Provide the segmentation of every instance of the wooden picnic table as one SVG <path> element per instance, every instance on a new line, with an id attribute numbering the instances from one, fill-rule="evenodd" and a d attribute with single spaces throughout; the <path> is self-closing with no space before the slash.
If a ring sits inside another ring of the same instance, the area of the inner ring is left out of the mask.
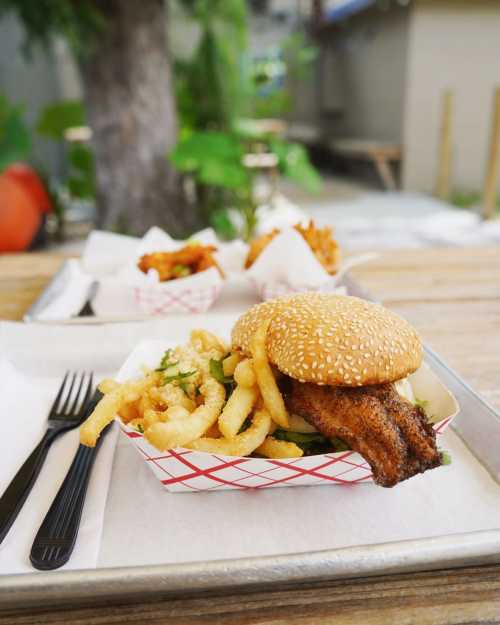
<path id="1" fill-rule="evenodd" d="M 414 623 L 420 625 L 462 625 L 476 623 L 500 624 L 500 564 L 475 567 L 317 583 L 266 592 L 228 592 L 218 596 L 166 599 L 131 605 L 113 605 L 57 609 L 43 608 L 28 612 L 0 613 L 0 625 L 11 623 L 16 625 L 51 623 L 101 625 L 106 623 L 199 625 L 331 625 L 385 625 L 391 623 Z M 477 249 L 390 250 L 382 253 L 379 259 L 352 271 L 353 276 L 388 306 L 403 315 L 418 328 L 425 340 L 478 391 L 493 405 L 500 409 L 499 361 L 500 357 L 500 246 Z M 20 319 L 64 260 L 62 256 L 47 254 L 0 256 L 0 319 Z"/>

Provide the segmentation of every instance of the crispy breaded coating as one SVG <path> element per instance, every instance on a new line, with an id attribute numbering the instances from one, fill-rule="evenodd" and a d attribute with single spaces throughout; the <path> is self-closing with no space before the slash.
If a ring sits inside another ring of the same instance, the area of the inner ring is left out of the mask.
<path id="1" fill-rule="evenodd" d="M 138 262 L 138 267 L 142 272 L 147 273 L 150 269 L 154 269 L 158 272 L 160 281 L 162 282 L 184 277 L 201 272 L 211 267 L 215 267 L 224 279 L 224 274 L 214 258 L 213 253 L 217 248 L 213 246 L 192 245 L 188 245 L 173 252 L 155 252 L 143 255 Z"/>
<path id="2" fill-rule="evenodd" d="M 435 433 L 421 409 L 413 405 L 399 395 L 392 384 L 373 385 L 356 388 L 324 386 L 291 380 L 289 391 L 286 396 L 286 404 L 289 411 L 303 417 L 327 438 L 340 438 L 363 456 L 372 469 L 374 481 L 381 486 L 390 487 L 414 475 L 441 465 L 441 456 L 436 445 Z"/>

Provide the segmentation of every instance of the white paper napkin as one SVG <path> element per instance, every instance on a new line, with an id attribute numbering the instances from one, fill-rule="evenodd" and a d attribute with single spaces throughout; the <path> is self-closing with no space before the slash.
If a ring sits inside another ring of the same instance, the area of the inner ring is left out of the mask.
<path id="1" fill-rule="evenodd" d="M 78 313 L 84 305 L 88 297 L 90 287 L 93 281 L 93 277 L 83 270 L 80 262 L 75 259 L 70 259 L 65 264 L 62 270 L 61 283 L 63 287 L 61 291 L 55 294 L 53 298 L 49 303 L 37 316 L 37 320 L 44 321 L 50 321 L 72 317 Z"/>
<path id="2" fill-rule="evenodd" d="M 2 435 L 0 446 L 0 493 L 3 493 L 21 465 L 41 439 L 45 431 L 48 413 L 61 382 L 61 377 L 32 377 L 20 372 L 3 357 L 0 361 L 0 424 Z M 59 436 L 51 447 L 38 478 L 21 511 L 0 547 L 0 574 L 30 572 L 34 570 L 29 561 L 29 555 L 33 540 L 71 464 L 79 444 L 78 429 Z M 75 549 L 69 563 L 62 568 L 70 569 L 92 568 L 96 566 L 100 545 L 105 506 L 117 434 L 115 425 L 103 441 L 94 465 Z"/>

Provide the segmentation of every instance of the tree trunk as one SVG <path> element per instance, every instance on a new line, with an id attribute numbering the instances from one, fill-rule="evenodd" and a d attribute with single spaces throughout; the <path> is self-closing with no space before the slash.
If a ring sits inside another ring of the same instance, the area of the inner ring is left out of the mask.
<path id="1" fill-rule="evenodd" d="M 153 225 L 163 227 L 174 237 L 184 236 L 197 228 L 200 220 L 193 206 L 189 206 L 182 190 L 181 177 L 165 158 L 175 144 L 177 135 L 177 123 L 172 81 L 167 44 L 167 16 L 164 0 L 95 0 L 95 6 L 104 15 L 106 22 L 103 30 L 92 44 L 90 51 L 81 64 L 87 112 L 93 135 L 96 168 L 98 227 L 140 235 Z"/>

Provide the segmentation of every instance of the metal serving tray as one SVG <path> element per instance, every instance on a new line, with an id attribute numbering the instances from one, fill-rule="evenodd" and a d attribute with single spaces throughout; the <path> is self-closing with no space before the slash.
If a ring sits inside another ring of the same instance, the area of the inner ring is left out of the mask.
<path id="1" fill-rule="evenodd" d="M 302 553 L 179 564 L 129 567 L 0 576 L 0 610 L 40 604 L 44 606 L 106 602 L 112 600 L 143 601 L 152 596 L 183 596 L 209 592 L 222 593 L 237 589 L 269 589 L 318 581 L 484 564 L 500 563 L 500 529 L 462 533 L 437 537 Z M 463 439 L 471 452 L 479 459 L 496 481 L 500 482 L 500 455 L 497 451 L 500 438 L 500 416 L 433 352 L 426 347 L 426 359 L 457 398 L 462 410 L 452 426 Z M 344 283 L 351 294 L 373 299 L 348 277 Z"/>

